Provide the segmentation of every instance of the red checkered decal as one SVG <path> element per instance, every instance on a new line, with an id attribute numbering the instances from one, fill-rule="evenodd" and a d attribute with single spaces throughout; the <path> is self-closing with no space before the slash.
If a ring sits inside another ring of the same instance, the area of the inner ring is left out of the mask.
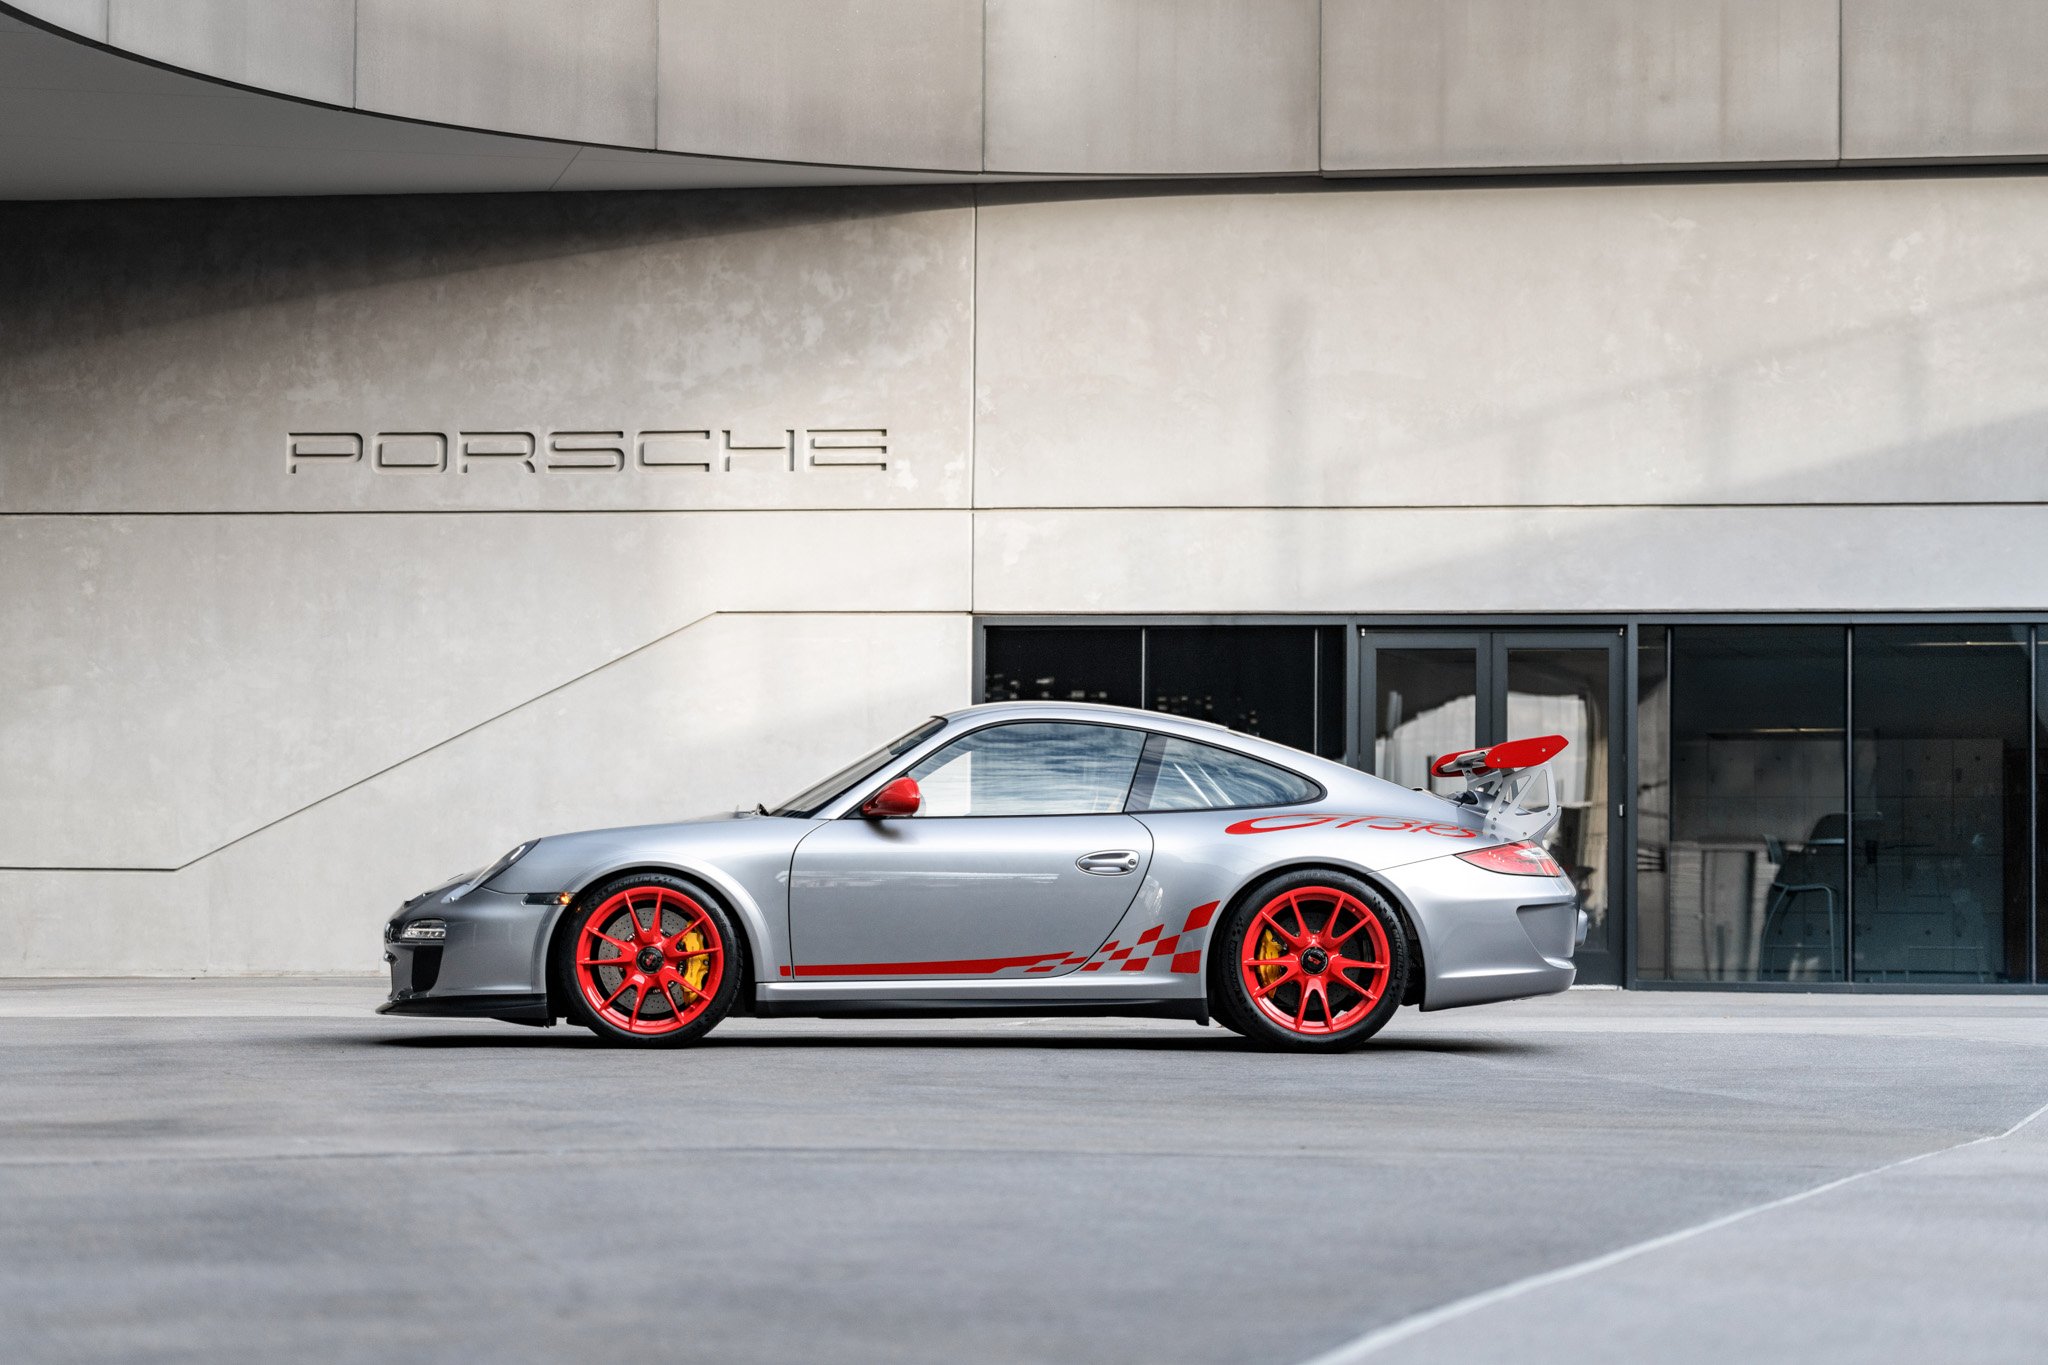
<path id="1" fill-rule="evenodd" d="M 1165 924 L 1150 926 L 1127 946 L 1114 939 L 1103 945 L 1093 956 L 1073 955 L 1027 969 L 1027 974 L 1073 971 L 1077 966 L 1083 973 L 1110 970 L 1139 973 L 1159 963 L 1174 974 L 1193 975 L 1200 971 L 1202 939 L 1218 908 L 1214 901 L 1190 910 L 1180 931 L 1168 936 Z"/>

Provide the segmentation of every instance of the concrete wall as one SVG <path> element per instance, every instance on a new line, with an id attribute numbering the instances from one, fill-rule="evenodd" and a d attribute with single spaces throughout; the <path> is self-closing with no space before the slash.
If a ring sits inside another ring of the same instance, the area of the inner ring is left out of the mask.
<path id="1" fill-rule="evenodd" d="M 1317 6 L 1314 0 L 991 0 L 988 6 L 986 164 L 990 171 L 1118 175 L 1312 172 L 1316 168 Z"/>
<path id="2" fill-rule="evenodd" d="M 356 0 L 357 96 L 361 107 L 430 121 L 579 141 L 645 147 L 654 144 L 656 0 Z"/>
<path id="3" fill-rule="evenodd" d="M 2048 59 L 2048 7 L 2028 0 L 1943 0 L 1938 5 L 1906 0 L 1843 0 L 1844 90 L 1844 155 L 1859 160 L 1910 162 L 1935 159 L 2033 159 L 2048 154 L 2048 81 L 2041 76 Z"/>
<path id="4" fill-rule="evenodd" d="M 1326 170 L 1359 170 L 1831 162 L 1838 156 L 1838 0 L 1576 0 L 1567 6 L 1522 0 L 1323 0 L 1322 157 Z"/>
<path id="5" fill-rule="evenodd" d="M 378 920 L 402 896 L 537 831 L 646 820 L 774 798 L 922 714 L 970 700 L 971 613 L 2048 609 L 2042 450 L 2048 431 L 2048 179 L 1981 177 L 1477 186 L 1182 186 L 1170 192 L 913 190 L 9 206 L 0 212 L 0 869 L 0 973 L 370 969 Z M 116 931 L 86 958 L 60 907 L 82 904 Z"/>
<path id="6" fill-rule="evenodd" d="M 2048 156 L 2048 10 L 2034 0 L 1254 0 L 76 0 L 15 0 L 0 7 L 175 67 L 347 108 L 583 146 L 585 153 L 550 170 L 545 184 L 756 183 L 742 180 L 678 181 L 630 158 L 660 152 L 783 163 L 794 184 L 819 166 L 867 168 L 902 180 L 919 174 L 1100 176 L 1378 174 L 1494 169 L 1819 165 L 1863 161 L 2024 160 Z M 307 128 L 297 142 L 309 158 L 337 142 L 334 132 Z M 215 136 L 216 157 L 237 140 Z"/>
<path id="7" fill-rule="evenodd" d="M 0 637 L 12 642 L 0 692 L 0 973 L 369 968 L 365 934 L 398 895 L 545 828 L 648 821 L 773 799 L 969 692 L 967 453 L 970 412 L 972 207 L 959 190 L 920 194 L 422 198 L 14 207 L 0 224 Z M 121 947 L 86 963 L 41 916 L 68 894 L 90 897 Z"/>
<path id="8" fill-rule="evenodd" d="M 660 0 L 659 145 L 666 149 L 732 156 L 968 171 L 981 169 L 983 7 L 979 0 L 895 0 L 851 6 L 800 0 Z"/>
<path id="9" fill-rule="evenodd" d="M 106 37 L 112 46 L 173 66 L 212 74 L 237 83 L 332 104 L 353 105 L 355 98 L 357 0 L 109 0 Z"/>

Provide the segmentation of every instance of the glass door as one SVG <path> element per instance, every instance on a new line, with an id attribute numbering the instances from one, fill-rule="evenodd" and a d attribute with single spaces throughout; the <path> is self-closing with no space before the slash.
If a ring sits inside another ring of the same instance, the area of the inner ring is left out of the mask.
<path id="1" fill-rule="evenodd" d="M 1484 636 L 1401 632 L 1382 636 L 1366 633 L 1364 693 L 1371 699 L 1370 749 L 1365 768 L 1400 785 L 1450 795 L 1464 788 L 1463 779 L 1433 779 L 1428 771 L 1440 755 L 1478 746 L 1485 725 L 1479 700 L 1489 694 L 1486 684 L 1491 659 Z"/>
<path id="2" fill-rule="evenodd" d="M 1620 984 L 1623 926 L 1620 864 L 1625 758 L 1616 730 L 1623 678 L 1620 633 L 1515 631 L 1429 632 L 1367 629 L 1363 632 L 1361 702 L 1370 705 L 1368 770 L 1402 785 L 1451 794 L 1464 784 L 1429 778 L 1428 767 L 1442 754 L 1528 735 L 1563 734 L 1570 746 L 1552 763 L 1564 812 L 1543 841 L 1574 881 L 1589 919 L 1588 939 L 1577 955 L 1580 983 Z"/>

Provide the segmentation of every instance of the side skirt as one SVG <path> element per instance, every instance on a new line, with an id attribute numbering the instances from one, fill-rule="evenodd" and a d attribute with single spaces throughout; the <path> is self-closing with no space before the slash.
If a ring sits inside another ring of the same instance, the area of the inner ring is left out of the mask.
<path id="1" fill-rule="evenodd" d="M 1191 998 L 1174 1000 L 1111 1000 L 1015 1002 L 992 1001 L 985 1003 L 950 1000 L 908 1001 L 843 1000 L 757 1001 L 753 1010 L 758 1018 L 825 1017 L 851 1019 L 1046 1017 L 1124 1017 L 1187 1020 L 1206 1026 L 1210 1023 L 1206 999 Z"/>

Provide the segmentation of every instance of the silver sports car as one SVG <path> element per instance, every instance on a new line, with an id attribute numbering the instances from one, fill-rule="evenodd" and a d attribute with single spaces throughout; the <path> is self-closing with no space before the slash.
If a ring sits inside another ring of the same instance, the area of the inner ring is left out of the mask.
<path id="1" fill-rule="evenodd" d="M 700 1039 L 727 1016 L 1139 1015 L 1219 1022 L 1263 1044 L 1300 1049 L 1341 1050 L 1371 1037 L 1403 1003 L 1433 1010 L 1561 991 L 1574 981 L 1573 951 L 1584 931 L 1572 884 L 1538 841 L 1558 816 L 1547 760 L 1565 745 L 1554 735 L 1443 756 L 1432 772 L 1465 788 L 1450 797 L 1400 787 L 1331 761 L 1204 722 L 1109 706 L 1039 702 L 982 705 L 932 719 L 776 807 L 675 823 L 550 836 L 522 843 L 484 869 L 407 901 L 385 928 L 393 991 L 381 1013 L 484 1017 L 543 1026 L 565 1017 L 618 1044 L 679 1045 Z"/>

